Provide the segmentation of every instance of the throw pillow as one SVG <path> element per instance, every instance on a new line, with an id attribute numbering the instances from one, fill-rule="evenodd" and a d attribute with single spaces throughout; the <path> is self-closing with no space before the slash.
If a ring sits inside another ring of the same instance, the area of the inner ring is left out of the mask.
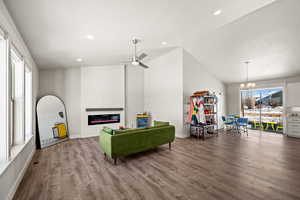
<path id="1" fill-rule="evenodd" d="M 105 126 L 106 127 L 103 127 L 102 131 L 103 131 L 111 135 L 114 135 L 114 130 L 110 128 Z"/>

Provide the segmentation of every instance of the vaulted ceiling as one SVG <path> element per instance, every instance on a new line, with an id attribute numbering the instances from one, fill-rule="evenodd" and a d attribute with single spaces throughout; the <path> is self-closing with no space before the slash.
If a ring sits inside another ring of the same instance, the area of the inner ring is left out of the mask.
<path id="1" fill-rule="evenodd" d="M 199 38 L 195 41 L 190 41 L 184 45 L 209 71 L 220 79 L 227 83 L 245 81 L 246 77 L 246 66 L 244 62 L 249 60 L 249 80 L 262 80 L 289 77 L 300 75 L 300 11 L 299 13 L 300 4 L 300 0 L 278 0 L 271 4 L 222 27 L 218 28 Z M 193 44 L 195 44 L 201 44 L 200 49 Z"/>
<path id="2" fill-rule="evenodd" d="M 135 36 L 143 40 L 139 48 L 144 51 L 152 53 L 163 52 L 164 48 L 175 47 L 179 46 L 184 48 L 197 58 L 204 67 L 222 81 L 227 82 L 239 82 L 245 79 L 245 67 L 242 61 L 251 60 L 250 79 L 264 79 L 291 76 L 300 72 L 299 62 L 300 42 L 299 36 L 300 14 L 297 10 L 300 6 L 300 0 L 191 0 L 126 0 L 113 0 L 109 1 L 101 0 L 28 0 L 24 1 L 14 0 L 4 0 L 14 20 L 30 50 L 38 66 L 42 68 L 72 67 L 82 65 L 102 65 L 115 64 L 128 59 L 132 52 L 130 45 L 130 39 Z M 216 16 L 212 13 L 220 9 L 222 14 Z M 86 35 L 94 35 L 94 40 L 87 39 Z M 83 58 L 83 63 L 76 62 L 76 58 Z M 162 45 L 163 40 L 168 44 Z"/>

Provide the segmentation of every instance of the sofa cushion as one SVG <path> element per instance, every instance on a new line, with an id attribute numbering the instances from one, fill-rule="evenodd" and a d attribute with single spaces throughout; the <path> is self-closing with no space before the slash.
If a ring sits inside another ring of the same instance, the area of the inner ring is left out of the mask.
<path id="1" fill-rule="evenodd" d="M 118 134 L 111 137 L 112 153 L 112 157 L 117 157 L 124 156 L 154 148 L 160 145 L 165 144 L 174 140 L 175 136 L 175 127 L 173 126 L 161 126 L 157 127 L 152 128 L 129 132 L 122 134 Z"/>
<path id="2" fill-rule="evenodd" d="M 111 135 L 114 135 L 114 130 L 108 127 L 104 126 L 102 130 L 103 131 Z"/>
<path id="3" fill-rule="evenodd" d="M 144 130 L 146 128 L 132 128 L 128 129 L 122 129 L 124 130 L 121 129 L 115 130 L 115 134 L 119 134 L 132 132 Z"/>
<path id="4" fill-rule="evenodd" d="M 169 122 L 158 121 L 154 121 L 154 127 L 161 126 L 169 126 Z"/>

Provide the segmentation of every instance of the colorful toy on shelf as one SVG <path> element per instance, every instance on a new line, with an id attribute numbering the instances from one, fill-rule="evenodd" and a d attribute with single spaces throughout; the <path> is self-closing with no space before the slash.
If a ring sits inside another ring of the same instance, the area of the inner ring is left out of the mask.
<path id="1" fill-rule="evenodd" d="M 204 96 L 209 94 L 209 91 L 197 91 L 193 93 L 193 96 Z"/>

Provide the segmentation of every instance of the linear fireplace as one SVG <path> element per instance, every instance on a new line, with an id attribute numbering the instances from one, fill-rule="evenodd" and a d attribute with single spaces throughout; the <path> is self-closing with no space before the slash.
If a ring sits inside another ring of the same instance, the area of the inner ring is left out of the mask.
<path id="1" fill-rule="evenodd" d="M 88 115 L 88 124 L 89 126 L 93 125 L 106 124 L 116 123 L 120 123 L 120 114 L 102 114 L 100 115 Z"/>

